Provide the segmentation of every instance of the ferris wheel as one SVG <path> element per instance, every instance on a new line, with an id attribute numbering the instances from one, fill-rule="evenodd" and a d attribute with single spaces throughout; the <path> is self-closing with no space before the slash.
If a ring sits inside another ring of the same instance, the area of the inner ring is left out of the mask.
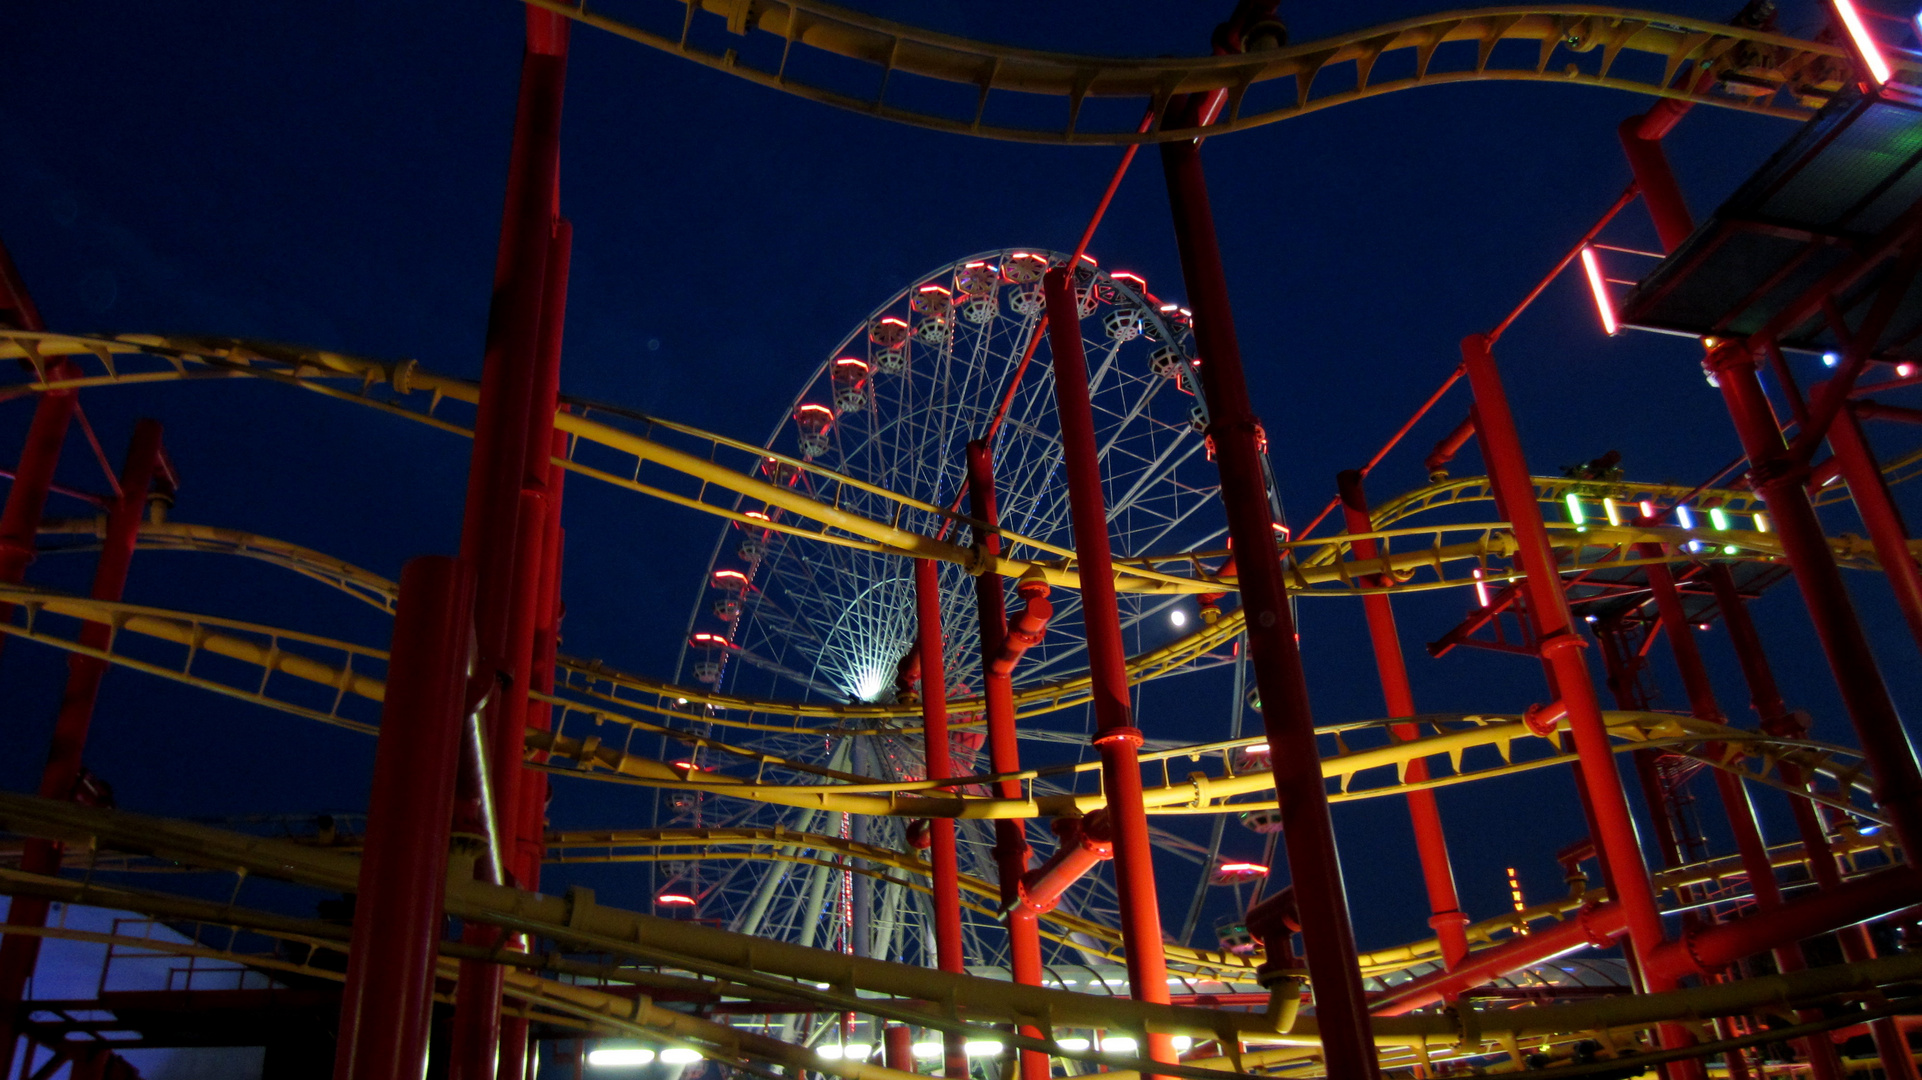
<path id="1" fill-rule="evenodd" d="M 904 509 L 896 495 L 965 514 L 966 445 L 991 429 L 1001 528 L 1066 550 L 1072 541 L 1048 350 L 1021 366 L 1043 312 L 1041 276 L 1069 257 L 1036 249 L 979 253 L 926 273 L 878 306 L 814 369 L 769 439 L 764 478 L 904 529 L 967 544 L 969 527 L 931 510 Z M 689 625 L 677 681 L 751 698 L 851 703 L 892 701 L 898 665 L 917 637 L 912 563 L 899 555 L 790 536 L 753 523 L 778 520 L 779 509 L 745 501 L 717 541 Z M 1224 542 L 1214 470 L 1208 461 L 1188 311 L 1154 297 L 1141 277 L 1103 270 L 1085 255 L 1075 270 L 1111 534 L 1117 557 L 1210 549 Z M 929 897 L 893 875 L 823 851 L 811 860 L 666 863 L 657 868 L 657 893 L 686 904 L 694 917 L 751 934 L 912 963 L 934 964 Z M 926 769 L 918 731 L 824 731 L 816 726 L 728 731 L 728 739 L 789 760 L 889 780 L 923 779 Z M 705 793 L 663 795 L 657 818 L 661 827 L 775 826 L 909 851 L 904 822 L 758 804 Z M 982 683 L 974 582 L 962 567 L 942 563 L 939 571 L 949 700 L 978 698 Z M 1029 651 L 1014 675 L 1016 690 L 1064 680 L 1087 669 L 1079 593 L 1056 591 L 1055 615 L 1043 643 Z M 1131 654 L 1179 637 L 1178 598 L 1122 594 L 1121 621 Z M 962 873 L 995 882 L 991 830 L 982 822 L 957 822 Z M 1085 714 L 1075 710 L 1023 722 L 1023 741 L 1085 744 Z M 1112 921 L 1118 905 L 1105 875 L 1092 874 L 1065 899 L 1061 910 Z M 971 964 L 1004 964 L 1005 936 L 978 910 L 967 919 L 966 947 Z M 954 751 L 957 772 L 986 769 L 979 731 L 958 714 Z M 1030 826 L 1039 854 L 1053 846 L 1044 826 Z M 1069 939 L 1053 946 L 1071 961 L 1075 947 Z"/>

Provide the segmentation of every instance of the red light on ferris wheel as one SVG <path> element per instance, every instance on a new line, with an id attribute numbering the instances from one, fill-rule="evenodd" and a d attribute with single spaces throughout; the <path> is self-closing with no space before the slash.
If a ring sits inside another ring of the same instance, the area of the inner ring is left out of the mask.
<path id="1" fill-rule="evenodd" d="M 655 903 L 660 906 L 693 906 L 697 903 L 693 897 L 677 893 L 664 893 L 657 896 Z"/>

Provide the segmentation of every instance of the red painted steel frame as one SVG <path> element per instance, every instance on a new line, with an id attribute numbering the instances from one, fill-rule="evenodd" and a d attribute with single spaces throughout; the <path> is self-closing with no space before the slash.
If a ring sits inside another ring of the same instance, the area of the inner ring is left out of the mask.
<path id="1" fill-rule="evenodd" d="M 887 1025 L 883 1034 L 884 1065 L 888 1068 L 905 1072 L 913 1072 L 912 1029 L 905 1025 Z"/>
<path id="2" fill-rule="evenodd" d="M 1079 307 L 1069 269 L 1056 266 L 1044 276 L 1044 293 L 1049 318 L 1056 398 L 1082 601 L 1096 733 L 1093 741 L 1101 757 L 1104 789 L 1113 833 L 1117 891 L 1131 993 L 1136 1000 L 1165 1003 L 1168 999 L 1165 955 L 1137 751 L 1144 738 L 1134 724 L 1114 579 L 1111 548 L 1082 337 Z M 1170 1036 L 1151 1032 L 1146 1034 L 1146 1056 L 1153 1061 L 1176 1061 Z"/>
<path id="3" fill-rule="evenodd" d="M 1663 926 L 1591 677 L 1581 654 L 1585 643 L 1575 631 L 1515 422 L 1486 335 L 1469 335 L 1460 346 L 1476 404 L 1477 430 L 1490 482 L 1510 522 L 1525 577 L 1529 618 L 1576 748 L 1579 775 L 1610 886 L 1623 909 L 1634 955 L 1647 991 L 1658 992 L 1676 988 L 1673 976 L 1650 967 L 1649 959 L 1664 942 Z M 1663 1026 L 1662 1044 L 1671 1050 L 1687 1044 L 1688 1036 L 1677 1024 Z M 1682 1061 L 1671 1066 L 1670 1076 L 1700 1076 L 1700 1062 Z"/>
<path id="4" fill-rule="evenodd" d="M 1909 534 L 1862 427 L 1856 405 L 1844 404 L 1827 431 L 1828 440 L 1856 507 L 1866 527 L 1897 604 L 1917 645 L 1922 647 L 1922 571 L 1909 547 Z"/>
<path id="5" fill-rule="evenodd" d="M 121 600 L 150 492 L 162 466 L 162 427 L 156 420 L 137 421 L 120 478 L 120 496 L 111 503 L 104 541 L 91 589 L 94 600 Z M 74 654 L 68 658 L 69 671 L 38 792 L 42 799 L 73 800 L 82 777 L 83 754 L 98 694 L 109 664 L 93 656 Z M 17 1043 L 14 1025 L 15 1010 L 35 969 L 42 939 L 38 936 L 9 934 L 0 940 L 0 1076 L 10 1075 Z M 47 840 L 28 839 L 21 857 L 22 871 L 52 876 L 59 871 L 64 846 Z M 5 920 L 8 927 L 44 927 L 51 904 L 42 898 L 14 897 Z M 113 630 L 107 624 L 88 622 L 78 637 L 84 647 L 102 651 L 110 645 Z"/>
<path id="6" fill-rule="evenodd" d="M 1658 615 L 1695 717 L 1719 723 L 1727 722 L 1714 695 L 1712 683 L 1669 565 L 1652 562 L 1645 570 Z M 1765 912 L 1781 909 L 1783 900 L 1752 803 L 1740 777 L 1723 768 L 1712 768 L 1713 780 L 1751 890 L 1756 909 Z M 1832 1043 L 1820 1036 L 1797 1040 L 1817 1080 L 1839 1080 L 1843 1073 Z M 1784 972 L 1804 970 L 1806 963 L 1798 941 L 1788 940 L 1771 945 L 1777 968 Z M 1666 553 L 1658 542 L 1637 545 L 1639 554 L 1658 557 Z M 1731 1051 L 1728 1059 L 1732 1070 L 1739 1063 L 1739 1054 Z M 1803 1020 L 1816 1019 L 1811 1012 Z"/>
<path id="7" fill-rule="evenodd" d="M 1708 359 L 1751 465 L 1750 482 L 1764 500 L 1873 775 L 1880 804 L 1889 815 L 1908 859 L 1913 866 L 1922 855 L 1922 773 L 1918 773 L 1914 750 L 1888 692 L 1804 484 L 1808 468 L 1793 461 L 1760 383 L 1754 357 L 1741 342 L 1726 342 L 1711 352 Z"/>
<path id="8" fill-rule="evenodd" d="M 1230 536 L 1235 547 L 1250 659 L 1262 701 L 1291 880 L 1295 891 L 1326 1061 L 1330 1074 L 1349 1080 L 1371 1080 L 1379 1072 L 1305 682 L 1262 470 L 1259 425 L 1248 396 L 1198 145 L 1191 142 L 1162 143 L 1162 156 L 1184 277 L 1194 310 L 1201 374 Z"/>
<path id="9" fill-rule="evenodd" d="M 559 139 L 568 36 L 566 21 L 550 13 L 530 8 L 508 177 L 462 535 L 462 559 L 474 568 L 476 631 L 481 676 L 495 685 L 483 718 L 500 851 L 516 847 L 527 700 L 543 565 L 539 550 L 548 528 L 545 489 L 563 313 L 559 297 L 564 296 L 569 233 L 558 217 Z M 457 992 L 450 1066 L 451 1080 L 493 1080 L 502 1071 L 500 1005 L 504 970 L 484 961 L 463 961 Z M 468 927 L 464 939 L 492 947 L 500 938 L 490 927 Z M 512 884 L 515 859 L 503 859 L 502 879 Z"/>
<path id="10" fill-rule="evenodd" d="M 334 1072 L 335 1080 L 419 1080 L 425 1071 L 435 966 L 441 933 L 451 824 L 449 817 L 464 722 L 464 702 L 471 635 L 470 586 L 457 559 L 424 557 L 411 560 L 403 569 L 342 1005 L 340 1034 Z"/>
<path id="11" fill-rule="evenodd" d="M 953 776 L 949 730 L 938 564 L 928 558 L 915 561 L 915 591 L 917 611 L 917 651 L 920 658 L 922 712 L 926 766 L 930 780 Z M 930 847 L 937 964 L 941 970 L 959 974 L 966 970 L 955 827 L 952 818 L 930 819 Z M 953 1032 L 944 1034 L 944 1072 L 955 1080 L 964 1080 L 969 1075 L 962 1034 Z M 907 1032 L 907 1027 L 895 1027 L 889 1031 Z"/>
<path id="12" fill-rule="evenodd" d="M 1460 906 L 1436 794 L 1432 789 L 1411 789 L 1406 796 L 1431 912 L 1429 924 L 1437 931 L 1445 966 L 1452 971 L 1469 952 L 1465 932 L 1469 919 Z M 1390 599 L 1386 594 L 1370 593 L 1362 599 L 1388 716 L 1394 718 L 1414 717 L 1417 713 Z M 1348 531 L 1355 534 L 1374 531 L 1360 471 L 1345 470 L 1336 477 Z M 1378 557 L 1378 542 L 1372 538 L 1350 541 L 1354 558 L 1359 565 Z M 1405 782 L 1418 785 L 1430 777 L 1426 758 L 1408 763 Z M 1395 738 L 1406 742 L 1420 737 L 1419 727 L 1413 723 L 1393 725 Z M 1384 577 L 1374 576 L 1371 583 L 1387 583 Z"/>
<path id="13" fill-rule="evenodd" d="M 991 571 L 975 576 L 988 741 L 992 771 L 1003 775 L 1021 771 L 1010 666 L 998 663 L 1010 643 L 1002 575 Z M 1035 913 L 1018 905 L 1020 883 L 1028 870 L 1030 851 L 1022 819 L 1001 819 L 994 821 L 996 863 L 1008 931 L 1011 976 L 1015 984 L 1041 986 L 1042 970 L 1038 923 Z M 998 556 L 1000 548 L 993 463 L 987 443 L 973 439 L 966 446 L 971 515 L 984 526 L 976 541 L 986 556 Z M 1020 1057 L 1022 1080 L 1049 1080 L 1049 1062 L 1046 1053 L 1022 1049 Z M 1021 782 L 1005 779 L 996 785 L 1001 798 L 1022 798 Z M 1041 1037 L 1039 1028 L 1022 1028 L 1024 1034 Z"/>

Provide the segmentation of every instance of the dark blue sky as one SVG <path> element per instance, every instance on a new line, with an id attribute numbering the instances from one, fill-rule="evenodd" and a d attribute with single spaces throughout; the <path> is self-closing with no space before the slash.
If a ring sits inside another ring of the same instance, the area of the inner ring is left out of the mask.
<path id="1" fill-rule="evenodd" d="M 0 230 L 52 328 L 261 336 L 478 374 L 522 33 L 517 4 L 378 5 L 358 0 L 327 5 L 69 3 L 12 8 L 0 23 Z M 590 30 L 575 32 L 563 141 L 563 211 L 576 225 L 564 390 L 760 441 L 825 352 L 873 305 L 932 266 L 1002 245 L 1072 247 L 1119 151 L 998 144 L 908 129 L 790 99 Z M 1463 335 L 1497 322 L 1628 182 L 1614 128 L 1650 99 L 1574 86 L 1488 84 L 1415 90 L 1212 141 L 1205 153 L 1241 337 L 1286 503 L 1300 526 L 1445 375 Z M 160 417 L 184 481 L 175 517 L 292 539 L 393 576 L 408 556 L 455 548 L 467 443 L 274 386 L 234 383 L 89 392 L 84 404 L 116 461 L 136 415 Z M 1620 448 L 1630 477 L 1693 483 L 1737 453 L 1730 426 L 1689 342 L 1639 335 L 1603 338 L 1579 283 L 1565 279 L 1506 337 L 1499 354 L 1537 473 Z M 89 761 L 134 809 L 182 815 L 362 808 L 372 742 L 116 672 L 102 700 Z M 566 650 L 641 672 L 669 673 L 713 536 L 713 520 L 579 481 L 569 485 Z M 1519 865 L 1533 896 L 1560 888 L 1551 855 L 1582 829 L 1563 773 L 1444 792 L 1466 905 L 1479 917 L 1506 906 L 1501 867 Z M 1117 2 L 1099 7 L 998 2 L 895 5 L 890 16 L 974 37 L 1090 53 L 1199 52 L 1227 6 Z M 197 556 L 153 555 L 136 561 L 129 599 L 385 643 L 383 618 L 284 573 Z M 1463 597 L 1430 597 L 1401 607 L 1419 702 L 1428 711 L 1517 711 L 1544 696 L 1535 664 L 1486 653 L 1414 659 L 1466 610 Z M 1337 812 L 1364 945 L 1386 945 L 1424 932 L 1404 812 L 1385 803 Z M 1705 215 L 1794 130 L 1790 123 L 1699 108 L 1667 142 L 1697 215 Z M 1314 707 L 1324 723 L 1381 713 L 1358 605 L 1309 599 L 1299 608 Z M 1149 152 L 1127 180 L 1093 248 L 1105 266 L 1138 270 L 1161 296 L 1182 296 L 1159 167 Z M 27 790 L 37 773 L 58 685 L 52 653 L 12 644 L 0 660 L 6 714 L 0 784 Z M 1793 590 L 1778 589 L 1757 606 L 1789 696 L 1835 738 L 1847 732 Z M 1878 580 L 1854 580 L 1901 702 L 1914 701 L 1922 680 Z M 1281 11 L 1298 41 L 1444 6 L 1288 4 Z M 1422 483 L 1421 454 L 1467 407 L 1460 390 L 1369 481 L 1377 501 Z M 643 815 L 630 792 L 563 785 L 553 814 L 557 827 L 638 824 Z M 1746 697 L 1719 632 L 1704 635 L 1728 714 L 1747 723 Z M 43 559 L 36 581 L 83 589 L 84 559 Z M 0 456 L 15 454 L 30 405 L 0 404 Z M 1638 207 L 1608 237 L 1627 247 L 1654 244 Z M 607 903 L 642 900 L 626 877 L 595 874 Z M 97 488 L 98 474 L 74 443 L 63 480 Z M 1676 14 L 1726 19 L 1731 0 L 1670 4 Z M 1790 3 L 1783 28 L 1806 32 L 1816 8 Z M 1832 527 L 1860 531 L 1845 509 Z"/>

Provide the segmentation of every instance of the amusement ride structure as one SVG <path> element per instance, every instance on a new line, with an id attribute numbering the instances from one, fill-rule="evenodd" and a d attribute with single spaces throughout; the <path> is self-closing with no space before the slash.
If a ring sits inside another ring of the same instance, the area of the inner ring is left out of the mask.
<path id="1" fill-rule="evenodd" d="M 532 0 L 482 379 L 300 345 L 166 334 L 75 334 L 44 326 L 20 272 L 0 252 L 0 353 L 19 363 L 1 395 L 23 444 L 0 517 L 0 644 L 68 669 L 39 792 L 0 794 L 0 826 L 17 839 L 0 869 L 0 1057 L 10 1078 L 133 1076 L 129 1048 L 291 1042 L 268 1076 L 520 1078 L 590 1068 L 904 1080 L 910 1075 L 1439 1076 L 1537 1070 L 1567 1077 L 1916 1076 L 1922 995 L 1922 772 L 1879 660 L 1911 667 L 1922 644 L 1922 569 L 1895 502 L 1922 448 L 1879 458 L 1864 429 L 1922 422 L 1899 395 L 1922 383 L 1922 27 L 1839 0 L 1813 41 L 1778 33 L 1766 0 L 1719 24 L 1619 9 L 1460 10 L 1292 44 L 1270 1 L 1242 0 L 1202 58 L 1112 60 L 992 46 L 801 0 L 705 0 L 630 19 L 555 0 Z M 571 34 L 605 32 L 825 106 L 965 136 L 1124 148 L 1078 244 L 979 251 L 905 281 L 828 349 L 763 443 L 570 394 L 561 361 L 573 226 L 560 215 L 559 116 Z M 1206 141 L 1405 88 L 1485 80 L 1554 81 L 1649 95 L 1619 132 L 1633 179 L 1503 322 L 1464 337 L 1458 362 L 1378 451 L 1363 443 L 1316 515 L 1286 515 L 1244 371 L 1201 160 Z M 473 441 L 459 552 L 414 557 L 395 580 L 286 538 L 175 518 L 176 474 L 157 423 L 142 420 L 101 496 L 54 483 L 77 430 L 107 460 L 79 402 L 149 385 L 262 381 Z M 1504 333 L 1562 275 L 1584 275 L 1603 326 L 1692 337 L 1736 428 L 1728 467 L 1697 482 L 1637 482 L 1614 453 L 1550 474 L 1530 466 L 1497 362 Z M 167 819 L 120 807 L 83 762 L 93 705 L 105 678 L 179 683 L 275 722 L 313 721 L 378 738 L 366 818 L 275 825 Z M 594 642 L 563 641 L 563 488 L 597 484 L 717 520 L 676 665 L 652 676 L 584 658 Z M 1480 839 L 1443 823 L 1436 792 L 1531 773 L 1568 778 L 1588 835 L 1553 838 L 1567 891 L 1496 913 L 1463 911 L 1451 858 Z M 387 644 L 122 601 L 135 552 L 213 552 L 294 572 L 392 616 Z M 1406 806 L 1432 938 L 1358 946 L 1330 805 L 1368 800 Z M 1539 663 L 1546 687 L 1476 714 L 1419 710 L 1394 612 L 1397 599 L 1447 592 L 1469 615 L 1427 651 L 1479 650 Z M 1784 146 L 1713 214 L 1696 222 L 1664 157 L 1662 137 L 1697 104 L 1779 119 Z M 1364 610 L 1386 716 L 1318 723 L 1310 714 L 1294 604 L 1316 596 Z M 1184 294 L 1171 300 L 1089 253 L 1116 188 L 1144 145 L 1159 155 L 1174 212 Z M 1856 738 L 1820 740 L 1777 685 L 1750 602 L 1798 591 Z M 176 963 L 163 990 L 53 1000 L 33 980 L 52 940 Z M 1424 418 L 1464 417 L 1425 456 L 1426 486 L 1371 503 L 1364 481 Z M 615 788 L 632 828 L 550 829 L 550 784 Z M 611 863 L 647 882 L 648 910 L 627 910 L 541 878 Z M 1718 699 L 1698 636 L 1726 632 L 1758 723 Z M 29 580 L 37 553 L 98 551 L 87 595 Z M 1845 584 L 1891 592 L 1913 641 L 1865 630 Z M 1644 207 L 1663 251 L 1639 253 L 1603 242 L 1622 213 Z M 1766 842 L 1755 802 L 1786 807 L 1797 837 Z M 1686 708 L 1657 708 L 1649 669 L 1678 676 Z M 278 882 L 301 902 L 253 902 L 248 879 Z M 93 504 L 83 519 L 48 512 L 71 497 Z"/>

